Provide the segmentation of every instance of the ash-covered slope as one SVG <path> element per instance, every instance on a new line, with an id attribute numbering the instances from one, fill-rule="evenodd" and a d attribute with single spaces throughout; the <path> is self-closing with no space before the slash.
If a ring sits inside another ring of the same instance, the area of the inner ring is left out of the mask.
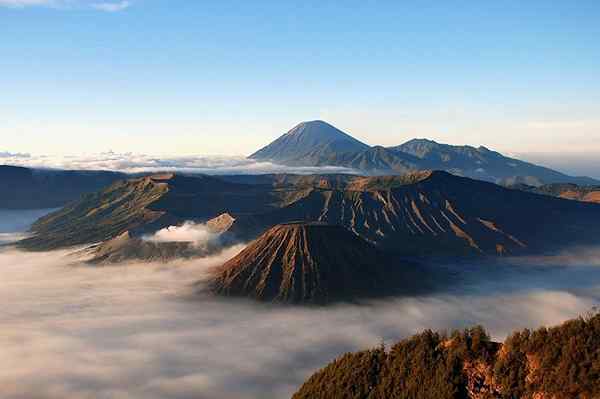
<path id="1" fill-rule="evenodd" d="M 220 228 L 230 239 L 252 240 L 274 225 L 296 221 L 321 222 L 345 227 L 370 242 L 386 249 L 412 255 L 465 254 L 520 254 L 553 251 L 572 245 L 598 244 L 600 240 L 600 205 L 568 200 L 505 188 L 491 183 L 460 177 L 444 172 L 418 172 L 400 176 L 325 178 L 316 177 L 280 179 L 281 184 L 239 184 L 212 177 L 168 175 L 147 177 L 118 182 L 100 192 L 88 195 L 62 209 L 39 220 L 33 227 L 33 236 L 20 242 L 23 248 L 42 250 L 102 242 L 116 237 L 128 230 L 135 237 L 189 221 L 203 223 L 225 213 L 230 215 L 219 222 Z"/>
<path id="2" fill-rule="evenodd" d="M 216 270 L 209 284 L 210 290 L 220 295 L 250 297 L 258 300 L 291 303 L 324 303 L 338 300 L 362 298 L 406 291 L 420 284 L 408 276 L 410 267 L 397 264 L 373 246 L 354 234 L 341 227 L 310 223 L 292 223 L 273 227 L 252 243 L 238 255 Z"/>
<path id="3" fill-rule="evenodd" d="M 90 257 L 86 262 L 95 265 L 113 264 L 133 261 L 148 262 L 168 262 L 176 259 L 200 257 L 205 256 L 218 250 L 219 246 L 197 246 L 193 243 L 189 242 L 158 242 L 146 240 L 141 238 L 133 237 L 128 231 L 117 237 L 102 243 L 93 246 L 85 251 Z"/>
<path id="4" fill-rule="evenodd" d="M 406 176 L 398 180 L 392 179 L 388 189 L 381 189 L 382 183 L 371 178 L 355 184 L 344 190 L 322 189 L 314 188 L 296 201 L 284 207 L 264 214 L 238 218 L 231 228 L 238 235 L 251 237 L 273 225 L 297 220 L 316 221 L 345 227 L 371 242 L 384 248 L 412 255 L 461 254 L 521 254 L 554 251 L 570 245 L 598 244 L 600 240 L 600 205 L 571 201 L 509 189 L 491 183 L 460 177 L 440 171 Z"/>
<path id="5" fill-rule="evenodd" d="M 55 170 L 42 170 L 11 166 L 0 165 L 0 209 L 43 209 L 60 207 L 71 201 L 79 199 L 83 194 L 94 192 L 108 186 L 117 180 L 125 178 L 126 174 L 104 171 L 77 171 Z"/>

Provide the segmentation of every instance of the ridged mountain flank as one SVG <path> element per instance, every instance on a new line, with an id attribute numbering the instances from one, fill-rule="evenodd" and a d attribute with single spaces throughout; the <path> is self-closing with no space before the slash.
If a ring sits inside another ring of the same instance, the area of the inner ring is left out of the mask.
<path id="1" fill-rule="evenodd" d="M 402 290 L 402 281 L 412 281 L 407 277 L 411 266 L 404 267 L 397 265 L 375 247 L 343 227 L 316 223 L 302 223 L 298 222 L 278 225 L 270 229 L 251 244 L 238 255 L 216 270 L 208 285 L 213 293 L 227 296 L 248 297 L 263 301 L 291 303 L 325 303 L 338 300 L 351 300 L 366 297 L 385 295 Z"/>
<path id="2" fill-rule="evenodd" d="M 207 176 L 187 176 L 175 174 L 163 174 L 119 181 L 101 191 L 83 196 L 79 201 L 73 202 L 61 209 L 38 220 L 31 228 L 33 235 L 19 243 L 21 247 L 32 250 L 48 250 L 95 243 L 115 238 L 128 231 L 135 236 L 154 232 L 163 228 L 181 224 L 188 220 L 204 222 L 228 212 L 240 215 L 264 212 L 275 206 L 288 192 L 277 193 L 260 187 L 233 183 Z"/>
<path id="3" fill-rule="evenodd" d="M 374 177 L 354 181 L 344 189 L 309 189 L 295 201 L 284 207 L 263 214 L 239 218 L 232 226 L 238 235 L 243 235 L 242 228 L 251 228 L 249 238 L 273 225 L 298 220 L 313 221 L 342 226 L 383 249 L 408 255 L 486 254 L 515 255 L 557 251 L 573 245 L 597 245 L 600 235 L 600 205 L 573 201 L 508 189 L 491 183 L 460 177 L 441 171 L 407 174 L 399 179 Z"/>
<path id="4" fill-rule="evenodd" d="M 505 188 L 495 184 L 456 176 L 442 171 L 425 171 L 398 176 L 356 177 L 346 178 L 319 176 L 301 178 L 276 178 L 272 184 L 243 184 L 205 176 L 158 175 L 118 182 L 100 192 L 88 195 L 64 208 L 37 221 L 32 228 L 33 235 L 18 244 L 26 249 L 45 250 L 97 243 L 115 238 L 128 231 L 136 238 L 170 226 L 180 225 L 187 221 L 203 223 L 224 214 L 230 215 L 214 222 L 224 238 L 249 242 L 275 225 L 297 221 L 319 222 L 343 227 L 382 249 L 405 255 L 528 254 L 556 251 L 575 245 L 598 245 L 600 235 L 600 205 L 570 200 Z"/>

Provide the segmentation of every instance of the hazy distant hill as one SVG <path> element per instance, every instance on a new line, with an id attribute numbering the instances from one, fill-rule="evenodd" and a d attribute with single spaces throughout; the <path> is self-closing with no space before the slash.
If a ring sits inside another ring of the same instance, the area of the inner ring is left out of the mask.
<path id="1" fill-rule="evenodd" d="M 2 188 L 0 192 L 0 209 L 39 209 L 60 207 L 71 201 L 78 199 L 82 194 L 97 191 L 126 176 L 125 174 L 105 171 L 81 171 L 47 170 L 32 169 L 20 167 L 0 165 L 0 184 Z"/>
<path id="2" fill-rule="evenodd" d="M 425 139 L 415 139 L 398 146 L 386 148 L 379 146 L 370 147 L 354 139 L 347 134 L 322 121 L 311 121 L 300 124 L 269 145 L 251 155 L 250 159 L 267 160 L 286 165 L 317 166 L 331 165 L 351 168 L 366 174 L 401 174 L 418 170 L 443 170 L 462 176 L 499 183 L 511 184 L 517 181 L 523 181 L 535 186 L 550 183 L 599 184 L 596 180 L 585 177 L 574 177 L 543 167 L 508 157 L 484 147 L 456 146 L 441 144 Z"/>
<path id="3" fill-rule="evenodd" d="M 574 184 L 564 184 L 556 183 L 554 184 L 543 185 L 538 187 L 522 184 L 509 185 L 508 187 L 511 188 L 547 195 L 568 199 L 589 202 L 600 203 L 600 186 L 582 186 Z"/>
<path id="4" fill-rule="evenodd" d="M 224 228 L 228 236 L 243 240 L 254 239 L 274 225 L 296 221 L 319 222 L 342 226 L 383 249 L 410 255 L 463 254 L 519 254 L 543 252 L 577 244 L 597 244 L 600 240 L 600 205 L 568 200 L 501 187 L 495 184 L 456 176 L 444 171 L 415 173 L 399 176 L 355 177 L 345 180 L 320 176 L 277 178 L 283 184 L 239 184 L 214 177 L 169 175 L 144 177 L 117 182 L 105 190 L 88 195 L 59 211 L 42 218 L 33 225 L 34 236 L 21 242 L 22 246 L 32 249 L 51 249 L 110 240 L 129 230 L 134 236 L 189 221 L 206 221 L 226 213 L 231 215 Z"/>
<path id="5" fill-rule="evenodd" d="M 388 399 L 392 398 L 407 399 L 497 399 L 512 398 L 535 399 L 563 399 L 572 398 L 591 399 L 600 398 L 600 314 L 592 317 L 571 320 L 558 327 L 519 331 L 512 334 L 503 344 L 492 342 L 483 328 L 477 327 L 450 334 L 427 331 L 396 343 L 388 351 L 383 348 L 345 354 L 311 376 L 293 397 L 293 399 L 320 399 L 339 398 Z"/>

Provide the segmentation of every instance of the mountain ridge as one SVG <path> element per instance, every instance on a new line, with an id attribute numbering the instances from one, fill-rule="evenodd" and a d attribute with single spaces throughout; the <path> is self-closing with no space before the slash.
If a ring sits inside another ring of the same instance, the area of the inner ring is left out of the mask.
<path id="1" fill-rule="evenodd" d="M 72 201 L 79 199 L 82 195 L 99 190 L 127 176 L 123 173 L 106 171 L 89 171 L 37 169 L 6 165 L 0 165 L 0 183 L 5 189 L 0 196 L 0 209 L 11 209 L 15 210 L 28 209 L 47 209 L 63 206 Z"/>
<path id="2" fill-rule="evenodd" d="M 409 255 L 516 255 L 556 251 L 570 245 L 597 244 L 600 236 L 600 205 L 558 198 L 502 187 L 492 183 L 461 177 L 442 171 L 422 171 L 404 175 L 342 178 L 336 175 L 329 179 L 322 176 L 277 176 L 258 180 L 259 184 L 243 184 L 206 176 L 154 176 L 121 181 L 102 191 L 90 195 L 37 221 L 32 228 L 33 235 L 17 244 L 26 249 L 43 250 L 91 244 L 112 239 L 128 230 L 136 237 L 190 221 L 197 223 L 214 223 L 227 240 L 253 240 L 273 226 L 294 221 L 317 222 L 342 226 L 382 249 Z"/>
<path id="3" fill-rule="evenodd" d="M 461 176 L 498 183 L 510 184 L 511 181 L 524 180 L 531 185 L 540 185 L 551 183 L 600 184 L 600 181 L 587 177 L 570 176 L 554 170 L 506 156 L 482 146 L 476 147 L 465 145 L 459 146 L 439 143 L 428 139 L 413 139 L 399 145 L 390 147 L 370 146 L 360 142 L 326 122 L 318 121 L 302 122 L 287 133 L 248 157 L 260 161 L 268 161 L 293 166 L 332 166 L 349 168 L 368 175 L 402 174 L 417 170 L 444 170 Z M 341 141 L 355 143 L 340 148 L 331 145 L 331 134 L 334 130 Z M 308 127 L 311 132 L 310 138 L 303 137 L 298 131 Z M 320 126 L 328 126 L 322 130 Z"/>

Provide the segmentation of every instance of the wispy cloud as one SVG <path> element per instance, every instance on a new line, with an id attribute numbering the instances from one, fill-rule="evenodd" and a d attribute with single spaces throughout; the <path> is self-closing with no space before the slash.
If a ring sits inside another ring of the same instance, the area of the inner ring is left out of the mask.
<path id="1" fill-rule="evenodd" d="M 21 8 L 37 6 L 41 6 L 50 7 L 58 9 L 69 9 L 88 8 L 106 12 L 116 12 L 124 10 L 132 6 L 132 2 L 124 0 L 120 1 L 112 1 L 92 2 L 84 0 L 0 0 L 0 6 L 16 8 Z"/>
<path id="2" fill-rule="evenodd" d="M 90 6 L 93 8 L 101 11 L 110 12 L 116 12 L 124 10 L 130 7 L 132 2 L 128 1 L 120 1 L 118 2 L 109 2 L 95 3 Z"/>
<path id="3" fill-rule="evenodd" d="M 0 0 L 0 6 L 13 7 L 17 7 L 38 6 L 49 6 L 55 4 L 55 1 L 51 0 Z"/>
<path id="4" fill-rule="evenodd" d="M 16 153 L 6 152 L 0 151 L 0 159 L 3 158 L 29 158 L 30 156 L 30 154 L 26 153 Z"/>

